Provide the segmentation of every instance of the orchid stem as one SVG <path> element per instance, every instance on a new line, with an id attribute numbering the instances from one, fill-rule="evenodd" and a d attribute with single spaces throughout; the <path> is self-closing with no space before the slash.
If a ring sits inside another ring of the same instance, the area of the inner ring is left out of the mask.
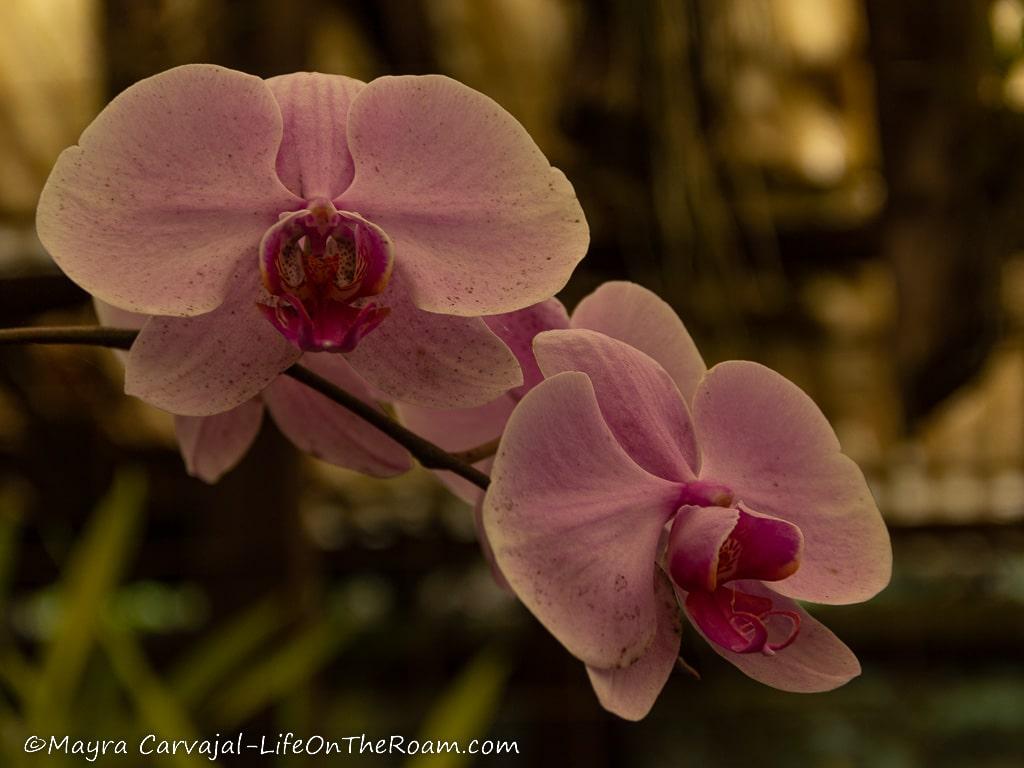
<path id="1" fill-rule="evenodd" d="M 482 460 L 493 456 L 497 451 L 500 441 L 500 436 L 492 440 L 465 451 L 453 452 L 450 455 L 467 464 L 474 464 Z"/>
<path id="2" fill-rule="evenodd" d="M 495 449 L 490 443 L 460 454 L 452 454 L 406 428 L 369 404 L 303 366 L 296 364 L 287 369 L 284 373 L 328 398 L 378 429 L 403 447 L 427 469 L 451 471 L 485 491 L 489 484 L 489 477 L 470 464 L 492 454 Z M 128 350 L 138 334 L 137 330 L 91 326 L 57 326 L 51 327 L 0 328 L 0 346 L 27 344 L 91 345 Z"/>
<path id="3" fill-rule="evenodd" d="M 489 486 L 489 478 L 481 471 L 416 434 L 375 408 L 307 368 L 296 364 L 284 372 L 289 376 L 322 394 L 342 406 L 380 430 L 407 449 L 425 468 L 451 471 L 484 490 Z"/>

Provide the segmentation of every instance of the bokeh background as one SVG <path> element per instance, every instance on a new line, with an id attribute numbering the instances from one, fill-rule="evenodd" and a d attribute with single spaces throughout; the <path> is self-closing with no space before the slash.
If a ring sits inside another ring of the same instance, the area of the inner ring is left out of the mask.
<path id="1" fill-rule="evenodd" d="M 645 722 L 626 724 L 600 710 L 579 665 L 491 580 L 474 541 L 470 510 L 421 470 L 387 483 L 362 478 L 298 455 L 268 423 L 245 462 L 214 487 L 188 478 L 176 453 L 170 417 L 122 395 L 121 368 L 107 351 L 59 347 L 0 350 L 0 764 L 63 766 L 83 760 L 24 756 L 20 746 L 31 732 L 87 739 L 258 733 L 515 739 L 518 757 L 478 759 L 475 765 L 634 766 L 1006 767 L 1024 765 L 1024 7 L 1021 0 L 409 0 L 346 2 L 340 0 L 3 0 L 0 4 L 0 325 L 94 322 L 86 297 L 57 273 L 33 235 L 33 207 L 51 164 L 112 95 L 139 79 L 182 62 L 211 61 L 265 76 L 307 69 L 368 78 L 391 73 L 445 72 L 494 97 L 520 119 L 575 185 L 591 225 L 593 247 L 563 296 L 569 307 L 603 280 L 628 277 L 657 291 L 678 309 L 709 361 L 740 357 L 770 364 L 805 387 L 830 415 L 846 451 L 863 465 L 892 531 L 897 567 L 892 585 L 870 604 L 816 612 L 859 653 L 865 674 L 839 691 L 810 697 L 776 692 L 746 679 L 691 636 L 683 653 L 704 679 L 678 672 Z M 236 761 L 232 765 L 319 765 L 322 757 Z M 402 765 L 401 757 L 352 756 L 345 765 Z M 152 764 L 209 765 L 207 759 L 181 758 Z"/>

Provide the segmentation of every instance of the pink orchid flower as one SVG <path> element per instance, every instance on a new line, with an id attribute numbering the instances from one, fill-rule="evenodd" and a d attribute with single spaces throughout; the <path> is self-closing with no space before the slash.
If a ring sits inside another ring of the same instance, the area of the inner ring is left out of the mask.
<path id="1" fill-rule="evenodd" d="M 409 428 L 449 451 L 465 451 L 491 442 L 501 437 L 511 413 L 526 393 L 544 379 L 533 352 L 533 339 L 543 331 L 572 328 L 597 330 L 634 345 L 654 345 L 654 349 L 669 348 L 672 358 L 682 363 L 674 372 L 680 381 L 696 382 L 706 368 L 690 336 L 671 307 L 654 293 L 636 283 L 611 280 L 580 301 L 570 318 L 561 302 L 554 298 L 512 313 L 484 318 L 488 325 L 513 351 L 523 371 L 523 384 L 489 403 L 475 408 L 438 410 L 399 403 L 395 409 Z M 483 491 L 448 471 L 436 473 L 456 495 L 474 506 L 474 518 L 481 547 L 499 586 L 509 587 L 495 563 L 481 522 Z M 474 465 L 483 472 L 489 472 L 494 458 L 489 456 Z"/>
<path id="2" fill-rule="evenodd" d="M 138 82 L 113 100 L 56 163 L 38 204 L 37 226 L 40 239 L 64 272 L 104 303 L 148 317 L 126 361 L 126 391 L 175 414 L 203 416 L 224 412 L 251 400 L 304 353 L 342 352 L 354 372 L 389 397 L 438 407 L 479 405 L 521 382 L 515 357 L 478 316 L 507 312 L 542 301 L 561 288 L 586 250 L 589 232 L 571 186 L 549 163 L 519 123 L 487 97 L 443 76 L 384 77 L 367 84 L 345 77 L 304 72 L 263 80 L 212 65 L 187 65 Z"/>
<path id="3" fill-rule="evenodd" d="M 209 416 L 173 416 L 177 442 L 188 473 L 208 483 L 214 483 L 241 461 L 258 435 L 266 411 L 285 436 L 299 449 L 329 463 L 374 476 L 389 477 L 403 473 L 411 467 L 411 458 L 406 450 L 377 429 L 319 393 L 281 374 L 258 395 L 229 410 Z M 329 353 L 305 353 L 302 358 L 302 364 L 368 403 L 372 403 L 379 398 L 340 355 Z M 95 309 L 101 324 L 124 328 L 141 328 L 149 316 L 127 312 L 94 299 Z M 123 361 L 127 353 L 117 352 Z"/>
<path id="4" fill-rule="evenodd" d="M 704 364 L 673 338 L 679 331 L 653 325 L 643 351 L 602 333 L 580 329 L 543 332 L 534 341 L 535 358 L 546 379 L 525 396 L 511 416 L 495 460 L 482 521 L 499 567 L 518 597 L 573 655 L 584 661 L 601 705 L 627 719 L 644 718 L 664 685 L 678 657 L 681 612 L 718 653 L 754 679 L 784 690 L 807 692 L 833 689 L 860 673 L 853 653 L 794 600 L 843 605 L 868 599 L 889 583 L 891 552 L 887 531 L 859 468 L 842 453 L 832 428 L 808 396 L 779 374 L 752 362 L 730 361 L 694 377 Z"/>

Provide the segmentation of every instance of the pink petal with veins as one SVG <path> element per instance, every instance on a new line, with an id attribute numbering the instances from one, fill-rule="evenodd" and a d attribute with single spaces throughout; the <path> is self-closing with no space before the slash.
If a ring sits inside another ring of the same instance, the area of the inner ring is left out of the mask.
<path id="1" fill-rule="evenodd" d="M 221 306 L 208 314 L 190 318 L 152 317 L 144 325 L 127 358 L 125 391 L 171 413 L 194 416 L 206 416 L 232 409 L 261 392 L 275 377 L 298 359 L 302 353 L 260 316 L 257 304 L 259 273 L 253 270 L 238 278 L 232 292 Z"/>
<path id="2" fill-rule="evenodd" d="M 263 404 L 257 399 L 252 399 L 226 412 L 203 417 L 175 416 L 175 427 L 179 448 L 189 474 L 199 478 L 208 483 L 215 483 L 228 471 L 238 464 L 250 447 L 258 434 L 262 422 Z"/>
<path id="3" fill-rule="evenodd" d="M 651 291 L 635 283 L 620 281 L 611 281 L 603 284 L 579 303 L 572 314 L 572 327 L 588 329 L 600 332 L 624 342 L 648 355 L 661 365 L 673 379 L 685 399 L 690 402 L 706 366 L 690 335 L 672 307 Z"/>
<path id="4" fill-rule="evenodd" d="M 562 288 L 587 249 L 590 234 L 570 182 L 550 164 L 522 126 L 490 98 L 443 76 L 377 78 L 355 96 L 349 112 L 348 145 L 357 170 L 352 184 L 335 202 L 338 208 L 358 212 L 382 227 L 395 243 L 396 262 L 405 269 L 413 302 L 422 310 L 468 316 L 505 313 L 545 300 Z"/>
<path id="5" fill-rule="evenodd" d="M 274 166 L 282 133 L 281 114 L 271 92 L 260 78 L 211 65 L 184 65 L 139 82 L 114 99 L 82 134 L 78 145 L 62 152 L 40 197 L 36 225 L 41 241 L 64 272 L 83 288 L 106 302 L 134 312 L 184 316 L 208 313 L 224 301 L 240 266 L 255 268 L 256 247 L 265 229 L 276 221 L 279 213 L 302 205 L 279 181 Z"/>
<path id="6" fill-rule="evenodd" d="M 601 414 L 591 382 L 584 373 L 563 373 L 541 383 L 525 396 L 512 415 L 496 457 L 483 512 L 484 526 L 500 569 L 524 604 L 574 655 L 593 667 L 627 667 L 642 656 L 656 635 L 658 606 L 654 591 L 653 568 L 664 525 L 674 511 L 677 486 L 643 471 L 624 451 Z"/>
<path id="7" fill-rule="evenodd" d="M 409 299 L 406 276 L 397 260 L 394 275 L 379 303 L 391 309 L 389 316 L 348 355 L 347 359 L 362 376 L 392 399 L 432 408 L 473 407 L 487 403 L 522 383 L 522 374 L 514 356 L 505 344 L 490 330 L 482 319 L 436 314 L 418 309 Z"/>
<path id="8" fill-rule="evenodd" d="M 665 479 L 680 481 L 693 480 L 698 455 L 688 409 L 673 381 L 661 366 L 645 354 L 620 341 L 590 330 L 574 329 L 541 333 L 534 341 L 534 350 L 541 369 L 547 377 L 566 371 L 582 371 L 589 376 L 594 385 L 602 415 L 626 452 L 645 470 Z"/>
<path id="9" fill-rule="evenodd" d="M 680 610 L 671 586 L 663 573 L 659 569 L 655 574 L 655 589 L 658 602 L 657 627 L 654 639 L 644 654 L 632 666 L 616 669 L 604 669 L 588 666 L 587 670 L 589 678 L 601 704 L 605 709 L 625 719 L 637 721 L 646 717 L 671 674 L 679 655 L 681 632 Z"/>
<path id="10" fill-rule="evenodd" d="M 552 298 L 518 311 L 483 318 L 488 326 L 511 350 L 520 364 L 523 374 L 523 384 L 509 393 L 517 401 L 544 378 L 535 358 L 532 346 L 535 335 L 547 330 L 569 328 L 569 316 L 561 302 L 557 298 Z"/>
<path id="11" fill-rule="evenodd" d="M 303 72 L 269 78 L 265 83 L 280 106 L 283 122 L 283 138 L 276 162 L 277 173 L 282 183 L 297 196 L 306 199 L 337 197 L 351 184 L 355 170 L 347 139 L 347 125 L 349 109 L 354 98 L 366 86 L 362 82 L 345 76 Z"/>

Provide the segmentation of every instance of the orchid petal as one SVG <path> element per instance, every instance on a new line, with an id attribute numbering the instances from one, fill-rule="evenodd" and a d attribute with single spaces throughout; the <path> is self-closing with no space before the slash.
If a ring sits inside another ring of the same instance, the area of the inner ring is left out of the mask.
<path id="1" fill-rule="evenodd" d="M 251 399 L 228 411 L 206 417 L 175 416 L 175 427 L 179 448 L 189 474 L 211 484 L 217 482 L 221 476 L 238 464 L 254 441 L 260 429 L 263 413 L 263 404 L 257 399 Z"/>
<path id="2" fill-rule="evenodd" d="M 298 359 L 301 353 L 263 319 L 256 306 L 259 272 L 254 269 L 234 283 L 232 292 L 221 306 L 208 314 L 190 318 L 153 317 L 148 320 L 131 349 L 127 360 L 125 392 L 178 415 L 206 416 L 232 409 L 261 392 L 275 377 Z"/>
<path id="3" fill-rule="evenodd" d="M 483 508 L 484 498 L 481 492 L 473 508 L 473 516 L 474 528 L 484 559 L 488 563 L 491 573 L 496 585 L 507 592 L 513 592 L 512 588 L 499 567 L 495 558 L 494 552 L 484 528 L 483 515 Z M 487 459 L 486 463 L 488 472 L 493 463 L 493 459 Z"/>
<path id="4" fill-rule="evenodd" d="M 672 378 L 687 402 L 691 400 L 706 366 L 689 333 L 672 307 L 651 291 L 637 284 L 623 281 L 611 281 L 604 284 L 579 302 L 572 315 L 572 327 L 589 329 L 600 332 L 624 342 L 648 355 L 660 364 Z"/>
<path id="5" fill-rule="evenodd" d="M 655 575 L 655 588 L 658 601 L 657 630 L 653 641 L 645 653 L 633 664 L 628 667 L 617 669 L 603 669 L 587 666 L 588 676 L 602 706 L 607 710 L 625 719 L 637 721 L 646 717 L 671 674 L 678 658 L 681 637 L 680 610 L 672 589 L 663 573 L 658 570 Z"/>
<path id="6" fill-rule="evenodd" d="M 388 477 L 403 473 L 411 467 L 411 460 L 405 449 L 374 427 L 320 393 L 287 376 L 280 376 L 268 386 L 263 396 L 272 417 L 283 433 L 301 450 L 327 462 L 378 477 Z M 302 357 L 301 364 L 362 400 L 373 404 L 373 393 L 342 356 L 332 353 L 307 353 Z"/>
<path id="7" fill-rule="evenodd" d="M 331 199 L 341 194 L 350 184 L 354 175 L 354 165 L 347 143 L 346 129 L 351 102 L 366 84 L 345 76 L 303 72 L 270 78 L 266 82 L 279 105 L 283 120 L 283 138 L 276 162 L 277 173 L 282 183 L 296 195 L 305 199 L 324 198 Z"/>
<path id="8" fill-rule="evenodd" d="M 542 301 L 561 289 L 586 251 L 589 238 L 584 216 L 570 183 L 560 171 L 552 167 L 522 126 L 494 101 L 462 84 L 443 76 L 377 78 L 358 94 L 349 111 L 348 142 L 357 170 L 353 183 L 335 202 L 339 209 L 357 211 L 381 226 L 394 241 L 396 258 L 408 271 L 413 301 L 423 310 L 469 316 L 508 312 Z"/>
<path id="9" fill-rule="evenodd" d="M 487 403 L 522 383 L 522 374 L 513 354 L 480 318 L 467 318 L 436 314 L 420 310 L 410 302 L 404 283 L 405 276 L 396 264 L 395 273 L 380 300 L 391 311 L 386 320 L 363 340 L 347 358 L 360 374 L 392 399 L 434 408 L 473 407 Z"/>
<path id="10" fill-rule="evenodd" d="M 299 201 L 276 178 L 275 161 L 282 134 L 280 111 L 268 87 L 257 77 L 211 65 L 186 65 L 136 83 L 112 101 L 83 133 L 78 145 L 62 152 L 40 197 L 37 216 L 38 235 L 61 269 L 85 290 L 118 307 L 141 313 L 186 316 L 206 313 L 222 304 L 241 260 L 256 262 L 256 247 L 263 232 L 283 210 L 295 209 Z"/>
<path id="11" fill-rule="evenodd" d="M 511 391 L 512 397 L 517 400 L 544 378 L 534 356 L 532 345 L 535 336 L 543 331 L 555 329 L 567 329 L 570 323 L 568 314 L 559 299 L 553 298 L 518 311 L 484 318 L 488 326 L 511 350 L 521 366 L 524 380 L 522 385 Z"/>
<path id="12" fill-rule="evenodd" d="M 701 382 L 693 402 L 693 413 L 702 456 L 701 478 L 727 485 L 737 498 L 758 511 L 796 524 L 804 536 L 804 547 L 799 570 L 774 588 L 782 594 L 813 602 L 838 604 L 865 601 L 883 588 L 889 581 L 891 570 L 891 548 L 886 527 L 858 466 L 841 452 L 835 433 L 813 401 L 786 378 L 754 362 L 732 361 L 713 367 Z"/>
<path id="13" fill-rule="evenodd" d="M 501 571 L 524 604 L 571 653 L 590 665 L 602 668 L 625 667 L 638 660 L 651 643 L 658 623 L 652 570 L 664 525 L 674 511 L 677 486 L 643 471 L 622 448 L 602 417 L 593 386 L 585 374 L 570 372 L 545 380 L 525 396 L 510 418 L 493 467 L 491 484 L 484 501 L 484 526 Z"/>
<path id="14" fill-rule="evenodd" d="M 582 371 L 589 376 L 595 389 L 603 416 L 623 448 L 642 468 L 660 477 L 677 481 L 693 480 L 698 455 L 688 409 L 673 381 L 661 366 L 645 354 L 620 341 L 590 330 L 575 329 L 545 332 L 535 337 L 534 350 L 541 370 L 549 377 L 564 371 Z"/>
<path id="15" fill-rule="evenodd" d="M 853 652 L 829 630 L 811 616 L 794 601 L 776 594 L 756 581 L 739 581 L 732 585 L 738 590 L 755 598 L 769 599 L 776 610 L 795 613 L 799 618 L 799 632 L 791 644 L 773 653 L 735 653 L 710 640 L 709 644 L 717 653 L 755 680 L 784 691 L 803 693 L 821 692 L 835 689 L 860 674 L 861 668 Z M 699 625 L 694 623 L 695 628 L 704 635 Z"/>

